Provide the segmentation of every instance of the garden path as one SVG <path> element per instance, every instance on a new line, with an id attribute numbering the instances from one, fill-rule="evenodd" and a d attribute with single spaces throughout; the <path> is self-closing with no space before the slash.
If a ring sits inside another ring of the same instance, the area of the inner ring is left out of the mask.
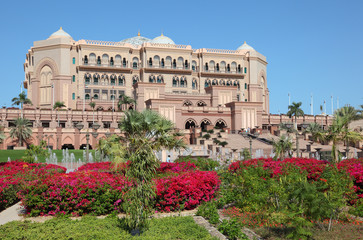
<path id="1" fill-rule="evenodd" d="M 23 209 L 19 201 L 18 203 L 8 208 L 1 212 L 0 213 L 0 225 L 7 224 L 5 223 L 18 220 L 22 220 L 23 218 L 21 215 L 23 211 Z"/>

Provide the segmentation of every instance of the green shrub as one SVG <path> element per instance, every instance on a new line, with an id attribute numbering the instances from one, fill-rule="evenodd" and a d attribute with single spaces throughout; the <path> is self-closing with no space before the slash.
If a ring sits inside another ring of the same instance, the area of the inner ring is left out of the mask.
<path id="1" fill-rule="evenodd" d="M 194 163 L 197 167 L 199 169 L 202 171 L 213 171 L 217 169 L 220 165 L 218 162 L 219 161 L 212 160 L 214 159 L 198 157 L 197 159 L 194 159 L 188 156 L 189 157 L 183 157 L 179 158 L 176 162 L 180 162 L 179 163 L 183 162 L 187 162 Z"/>
<path id="2" fill-rule="evenodd" d="M 206 134 L 201 137 L 204 138 L 208 140 L 211 136 L 209 133 Z"/>
<path id="3" fill-rule="evenodd" d="M 229 144 L 227 143 L 229 142 L 224 141 L 222 142 L 220 142 L 219 145 L 223 147 L 224 147 Z"/>
<path id="4" fill-rule="evenodd" d="M 242 225 L 235 219 L 231 219 L 233 220 L 223 220 L 221 224 L 218 226 L 218 230 L 223 234 L 227 236 L 228 236 L 228 238 L 232 240 L 241 239 L 248 239 L 246 235 L 243 233 L 242 232 L 241 227 L 242 229 Z"/>
<path id="5" fill-rule="evenodd" d="M 208 130 L 207 133 L 212 134 L 214 133 L 214 130 L 212 129 L 210 130 Z"/>
<path id="6" fill-rule="evenodd" d="M 354 207 L 349 210 L 349 213 L 354 215 L 356 216 L 363 217 L 363 199 L 359 199 L 361 200 L 358 200 Z"/>
<path id="7" fill-rule="evenodd" d="M 208 220 L 212 224 L 218 224 L 219 222 L 219 216 L 215 201 L 210 201 L 212 202 L 205 202 L 199 206 L 196 215 L 201 216 Z"/>

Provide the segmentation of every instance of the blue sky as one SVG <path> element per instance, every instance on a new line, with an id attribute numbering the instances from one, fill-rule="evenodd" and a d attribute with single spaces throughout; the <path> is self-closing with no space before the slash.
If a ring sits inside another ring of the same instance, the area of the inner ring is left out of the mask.
<path id="1" fill-rule="evenodd" d="M 333 96 L 335 110 L 338 96 L 340 106 L 347 104 L 357 107 L 363 103 L 363 16 L 363 1 L 288 0 L 214 1 L 63 1 L 35 1 L 7 1 L 1 5 L 3 11 L 0 17 L 0 51 L 2 55 L 0 62 L 2 73 L 0 93 L 0 106 L 11 106 L 11 98 L 19 94 L 21 82 L 24 78 L 23 64 L 27 50 L 33 45 L 33 41 L 46 39 L 61 26 L 76 40 L 83 39 L 117 41 L 137 35 L 139 28 L 142 36 L 153 38 L 159 35 L 163 31 L 165 35 L 171 38 L 178 44 L 190 44 L 194 48 L 236 49 L 245 41 L 266 57 L 268 61 L 267 78 L 270 95 L 270 113 L 286 113 L 288 104 L 288 93 L 291 93 L 291 101 L 302 102 L 303 111 L 310 114 L 310 94 L 314 95 L 314 113 L 320 113 L 319 106 L 326 100 L 327 113 L 331 114 L 331 96 Z"/>

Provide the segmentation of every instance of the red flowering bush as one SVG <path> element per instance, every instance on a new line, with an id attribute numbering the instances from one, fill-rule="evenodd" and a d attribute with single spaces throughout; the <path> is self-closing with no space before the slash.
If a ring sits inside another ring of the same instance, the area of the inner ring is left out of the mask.
<path id="1" fill-rule="evenodd" d="M 177 210 L 185 208 L 186 209 L 192 209 L 198 206 L 202 201 L 206 202 L 212 199 L 215 195 L 219 188 L 220 181 L 216 172 L 198 171 L 191 172 L 185 172 L 180 175 L 176 176 L 171 176 L 163 178 L 156 180 L 157 195 L 156 204 L 156 209 L 159 211 L 164 211 L 168 212 Z"/>
<path id="2" fill-rule="evenodd" d="M 362 158 L 360 159 L 349 159 L 341 161 L 337 166 L 339 169 L 343 169 L 349 173 L 354 179 L 354 184 L 355 192 L 357 193 L 358 197 L 359 198 L 363 198 L 363 160 Z"/>
<path id="3" fill-rule="evenodd" d="M 58 174 L 52 177 L 51 176 L 43 180 L 36 180 L 31 182 L 20 191 L 19 195 L 26 210 L 30 216 L 64 214 L 81 215 L 89 213 L 97 215 L 107 214 L 115 210 L 120 210 L 119 205 L 123 202 L 124 188 L 130 184 L 121 176 L 116 176 L 108 173 L 90 172 L 75 172 L 67 174 Z"/>
<path id="4" fill-rule="evenodd" d="M 186 162 L 174 163 L 162 162 L 157 170 L 158 173 L 165 173 L 170 172 L 177 173 L 184 172 L 197 169 L 194 163 Z"/>
<path id="5" fill-rule="evenodd" d="M 5 163 L 0 163 L 0 211 L 4 209 L 18 201 L 18 197 L 16 195 L 20 188 L 24 185 L 29 181 L 37 179 L 42 179 L 53 174 L 57 173 L 66 172 L 66 168 L 55 165 L 42 163 L 32 163 L 32 164 L 21 162 L 7 162 Z"/>

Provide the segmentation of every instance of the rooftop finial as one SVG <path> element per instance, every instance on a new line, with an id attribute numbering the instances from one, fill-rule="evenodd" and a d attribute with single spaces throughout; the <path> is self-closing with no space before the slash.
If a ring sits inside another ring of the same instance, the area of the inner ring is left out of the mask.
<path id="1" fill-rule="evenodd" d="M 244 41 L 244 44 L 246 44 L 246 41 Z"/>
<path id="2" fill-rule="evenodd" d="M 140 36 L 140 29 L 138 32 L 138 36 Z"/>
<path id="3" fill-rule="evenodd" d="M 62 30 L 62 26 L 61 25 L 60 30 Z"/>
<path id="4" fill-rule="evenodd" d="M 163 34 L 163 30 L 161 30 L 161 36 L 165 36 Z"/>

